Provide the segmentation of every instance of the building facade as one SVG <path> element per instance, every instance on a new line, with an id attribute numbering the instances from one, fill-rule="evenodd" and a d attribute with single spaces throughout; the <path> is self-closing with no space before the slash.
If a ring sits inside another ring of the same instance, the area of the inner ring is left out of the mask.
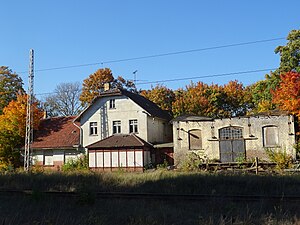
<path id="1" fill-rule="evenodd" d="M 206 117 L 192 116 L 184 116 L 178 117 L 172 121 L 173 126 L 174 150 L 175 165 L 180 164 L 180 160 L 190 152 L 196 152 L 206 158 L 211 160 L 215 160 L 223 162 L 233 162 L 241 159 L 250 159 L 256 157 L 267 160 L 266 148 L 275 149 L 288 152 L 295 159 L 296 153 L 294 148 L 295 142 L 295 122 L 293 116 L 283 113 L 276 113 L 268 115 L 261 115 L 242 117 L 227 118 L 221 119 L 214 119 Z"/>

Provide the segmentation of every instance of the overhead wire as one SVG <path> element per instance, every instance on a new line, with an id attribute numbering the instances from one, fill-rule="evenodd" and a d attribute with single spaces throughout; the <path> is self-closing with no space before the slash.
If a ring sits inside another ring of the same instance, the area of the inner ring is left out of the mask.
<path id="1" fill-rule="evenodd" d="M 110 64 L 115 63 L 130 61 L 146 59 L 153 58 L 168 56 L 181 54 L 185 54 L 195 52 L 206 51 L 210 50 L 226 48 L 239 46 L 255 44 L 269 42 L 286 39 L 283 37 L 278 37 L 280 38 L 276 38 L 260 40 L 245 42 L 217 46 L 209 47 L 194 49 L 180 51 L 164 53 L 151 55 L 143 56 L 128 58 L 112 60 L 105 61 L 92 63 L 73 65 L 65 66 L 48 68 L 42 69 L 36 69 L 35 72 L 40 72 L 58 70 L 75 68 L 91 66 L 98 65 Z M 21 72 L 17 72 L 20 74 L 27 73 L 27 71 L 23 71 Z"/>
<path id="2" fill-rule="evenodd" d="M 252 73 L 265 72 L 269 72 L 277 69 L 275 68 L 269 68 L 267 69 L 262 69 L 243 71 L 233 72 L 217 74 L 206 75 L 190 77 L 180 78 L 170 79 L 153 81 L 136 83 L 136 85 L 153 84 L 158 83 L 162 83 L 179 81 L 188 80 L 192 80 L 204 78 L 221 77 L 225 76 L 238 75 L 242 75 Z M 35 95 L 48 95 L 56 93 L 57 92 L 49 92 L 47 93 L 39 93 Z"/>

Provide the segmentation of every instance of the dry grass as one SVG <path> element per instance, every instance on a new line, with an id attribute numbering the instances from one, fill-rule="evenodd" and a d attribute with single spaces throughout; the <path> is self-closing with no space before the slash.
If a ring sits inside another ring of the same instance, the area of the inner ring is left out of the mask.
<path id="1" fill-rule="evenodd" d="M 30 224 L 61 225 L 70 224 L 74 225 L 123 224 L 135 225 L 140 224 L 150 225 L 161 224 L 239 224 L 300 224 L 300 205 L 296 202 L 272 202 L 268 201 L 244 202 L 238 202 L 213 199 L 205 201 L 143 200 L 137 199 L 133 200 L 103 199 L 95 198 L 94 192 L 101 191 L 143 192 L 162 193 L 199 194 L 235 194 L 278 195 L 298 195 L 300 191 L 300 179 L 299 175 L 288 176 L 221 175 L 194 173 L 182 173 L 162 171 L 144 173 L 113 173 L 95 174 L 91 172 L 83 173 L 71 173 L 25 174 L 21 173 L 0 175 L 0 189 L 33 189 L 35 194 L 26 196 L 13 194 L 9 196 L 0 193 L 0 225 L 21 225 Z M 74 198 L 62 197 L 50 197 L 41 193 L 48 190 L 75 191 L 80 193 L 79 197 Z"/>

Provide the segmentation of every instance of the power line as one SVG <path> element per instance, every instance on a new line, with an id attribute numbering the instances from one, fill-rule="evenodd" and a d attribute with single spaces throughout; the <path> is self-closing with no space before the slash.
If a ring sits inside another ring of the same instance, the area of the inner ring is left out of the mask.
<path id="1" fill-rule="evenodd" d="M 194 52 L 198 52 L 211 50 L 218 49 L 233 47 L 248 45 L 269 42 L 286 39 L 284 37 L 280 37 L 278 38 L 266 39 L 247 42 L 237 43 L 225 45 L 209 47 L 196 49 L 186 50 L 174 52 L 164 53 L 145 56 L 134 57 L 130 58 L 112 60 L 99 62 L 83 64 L 74 65 L 57 67 L 50 68 L 40 69 L 35 70 L 35 72 L 40 72 L 58 70 L 74 68 L 85 67 L 90 66 L 116 63 L 130 61 L 145 59 L 161 57 L 174 55 L 185 54 Z M 18 72 L 19 74 L 26 73 L 28 72 L 26 71 L 21 71 L 23 72 Z"/>
<path id="2" fill-rule="evenodd" d="M 234 75 L 240 75 L 252 73 L 263 72 L 269 71 L 276 70 L 276 68 L 271 68 L 269 69 L 264 69 L 254 70 L 244 71 L 234 72 L 218 74 L 209 75 L 197 76 L 193 77 L 189 77 L 173 79 L 162 80 L 137 83 L 137 85 L 149 84 L 154 83 L 159 83 L 172 82 L 186 80 L 191 80 L 204 78 L 219 77 Z"/>
<path id="3" fill-rule="evenodd" d="M 278 69 L 276 68 L 270 68 L 268 69 L 261 69 L 244 71 L 232 72 L 228 73 L 214 74 L 210 75 L 206 75 L 191 77 L 180 78 L 174 79 L 170 79 L 153 81 L 137 83 L 136 85 L 150 84 L 159 83 L 174 82 L 176 81 L 191 80 L 204 78 L 219 77 L 234 75 L 242 75 L 252 73 L 265 72 L 267 72 Z M 49 92 L 47 93 L 39 93 L 35 95 L 48 95 L 58 93 L 56 92 Z"/>

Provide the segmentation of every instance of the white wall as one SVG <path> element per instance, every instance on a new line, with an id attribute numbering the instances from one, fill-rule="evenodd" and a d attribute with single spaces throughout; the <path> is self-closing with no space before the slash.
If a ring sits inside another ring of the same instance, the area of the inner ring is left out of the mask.
<path id="1" fill-rule="evenodd" d="M 89 151 L 89 167 L 92 168 L 105 168 L 132 167 L 143 167 L 147 164 L 150 163 L 150 152 L 145 150 L 144 155 L 144 162 L 143 159 L 143 151 L 139 150 L 131 151 L 133 150 L 120 150 L 119 152 L 117 151 L 99 151 L 93 152 L 95 151 Z"/>
<path id="2" fill-rule="evenodd" d="M 166 137 L 170 138 L 171 128 L 169 124 L 165 127 L 167 122 L 161 119 L 155 118 L 156 119 L 151 118 L 146 111 L 129 98 L 125 96 L 114 96 L 110 97 L 104 97 L 97 100 L 82 116 L 81 120 L 81 124 L 83 135 L 83 146 L 85 147 L 100 140 L 113 134 L 112 128 L 113 126 L 113 121 L 121 120 L 121 133 L 125 134 L 129 134 L 129 120 L 134 120 L 135 118 L 138 122 L 138 133 L 135 134 L 140 137 L 144 140 L 150 142 L 163 142 L 167 139 Z M 98 128 L 98 135 L 92 137 L 89 133 L 89 122 L 97 122 Z M 109 109 L 109 99 L 115 99 L 115 109 Z M 101 120 L 101 115 L 103 112 L 106 116 L 107 120 L 103 123 Z M 102 129 L 102 124 L 104 125 L 104 129 Z M 169 135 L 165 135 L 166 131 Z"/>

